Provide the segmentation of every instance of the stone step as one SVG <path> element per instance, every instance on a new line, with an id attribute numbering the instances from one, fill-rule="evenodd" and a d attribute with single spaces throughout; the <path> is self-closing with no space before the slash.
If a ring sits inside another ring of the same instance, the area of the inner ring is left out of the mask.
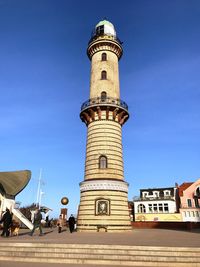
<path id="1" fill-rule="evenodd" d="M 0 260 L 28 262 L 35 262 L 77 264 L 111 265 L 134 266 L 169 266 L 200 267 L 200 248 L 196 248 L 156 247 L 134 246 L 103 245 L 75 244 L 61 244 L 39 243 L 9 243 L 5 242 L 0 244 Z"/>
<path id="2" fill-rule="evenodd" d="M 35 252 L 44 253 L 52 253 L 57 254 L 55 253 L 66 254 L 71 253 L 80 254 L 97 254 L 102 255 L 100 254 L 111 255 L 117 255 L 121 256 L 125 255 L 130 256 L 143 256 L 147 255 L 147 250 L 133 249 L 132 248 L 128 250 L 126 249 L 110 249 L 94 248 L 96 249 L 90 248 L 66 248 L 44 247 L 39 247 L 35 246 L 29 247 L 18 246 L 17 248 L 17 252 L 28 252 L 37 253 Z M 173 257 L 200 257 L 200 251 L 176 251 L 152 250 L 148 250 L 148 256 L 166 256 L 168 257 L 169 255 Z M 9 247 L 9 252 L 16 252 L 16 247 L 12 246 Z M 4 247 L 0 246 L 0 254 L 2 250 L 2 252 L 6 252 L 7 251 Z"/>
<path id="3" fill-rule="evenodd" d="M 169 256 L 163 256 L 151 255 L 151 256 L 146 254 L 138 256 L 137 255 L 133 256 L 127 255 L 109 254 L 105 254 L 102 250 L 102 253 L 100 254 L 91 253 L 87 252 L 87 254 L 83 254 L 81 250 L 81 252 L 74 253 L 48 252 L 36 252 L 32 251 L 32 252 L 9 251 L 9 256 L 12 257 L 20 257 L 24 258 L 28 257 L 45 258 L 55 258 L 62 259 L 60 258 L 69 259 L 77 259 L 90 260 L 88 259 L 95 260 L 99 260 L 120 261 L 120 260 L 127 261 L 148 261 L 155 262 L 153 261 L 162 262 L 183 262 L 187 263 L 188 262 L 193 263 L 199 262 L 200 264 L 200 257 L 195 256 L 191 258 L 186 256 L 182 256 L 178 258 L 175 256 L 167 255 Z M 3 256 L 8 256 L 8 251 L 0 251 L 0 257 Z"/>
<path id="4" fill-rule="evenodd" d="M 97 244 L 99 245 L 93 244 L 81 244 L 55 243 L 29 242 L 0 242 L 0 250 L 2 246 L 3 247 L 15 247 L 20 248 L 18 247 L 23 247 L 28 248 L 26 247 L 49 248 L 56 248 L 60 249 L 61 248 L 66 248 L 91 249 L 95 249 L 93 250 L 100 249 L 109 249 L 107 250 L 113 249 L 116 251 L 117 249 L 127 251 L 131 250 L 148 251 L 167 251 L 194 252 L 200 253 L 200 248 L 198 247 L 176 247 L 146 246 L 138 246 L 118 245 L 103 245 Z"/>
<path id="5" fill-rule="evenodd" d="M 73 267 L 72 263 L 78 265 L 76 264 L 84 265 L 84 264 L 97 266 L 98 263 L 98 265 L 109 266 L 122 266 L 126 267 L 130 266 L 145 267 L 193 267 L 199 267 L 200 263 L 198 262 L 194 263 L 188 262 L 190 263 L 180 262 L 171 262 L 143 261 L 124 261 L 98 260 L 84 259 L 86 260 L 80 259 L 69 259 L 63 258 L 65 259 L 59 258 L 61 259 L 55 258 L 40 258 L 32 257 L 34 258 L 28 257 L 30 258 L 14 257 L 6 257 L 1 256 L 0 259 L 2 261 L 22 262 L 39 263 L 47 263 L 70 264 L 70 267 Z"/>

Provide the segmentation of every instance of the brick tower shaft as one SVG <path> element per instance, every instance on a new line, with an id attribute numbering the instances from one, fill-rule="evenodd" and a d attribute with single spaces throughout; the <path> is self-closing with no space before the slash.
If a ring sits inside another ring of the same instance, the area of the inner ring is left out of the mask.
<path id="1" fill-rule="evenodd" d="M 128 201 L 127 197 L 128 189 L 128 185 L 124 180 L 123 154 L 122 151 L 122 136 L 121 129 L 123 125 L 129 117 L 127 104 L 120 99 L 119 73 L 118 66 L 118 62 L 121 57 L 123 52 L 121 43 L 117 37 L 113 24 L 106 20 L 102 20 L 96 26 L 93 35 L 88 45 L 87 53 L 91 63 L 90 96 L 89 100 L 83 103 L 80 115 L 81 119 L 86 125 L 88 129 L 84 180 L 80 185 L 81 196 L 78 215 L 78 222 L 77 227 L 79 231 L 123 231 L 131 229 L 128 208 Z"/>

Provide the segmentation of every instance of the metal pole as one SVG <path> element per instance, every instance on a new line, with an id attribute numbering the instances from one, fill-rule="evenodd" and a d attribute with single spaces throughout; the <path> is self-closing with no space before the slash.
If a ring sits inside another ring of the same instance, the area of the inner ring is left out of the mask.
<path id="1" fill-rule="evenodd" d="M 41 184 L 41 180 L 42 172 L 42 168 L 40 168 L 40 172 L 38 182 L 37 195 L 36 204 L 38 208 L 39 204 L 40 192 L 41 190 L 40 191 Z"/>

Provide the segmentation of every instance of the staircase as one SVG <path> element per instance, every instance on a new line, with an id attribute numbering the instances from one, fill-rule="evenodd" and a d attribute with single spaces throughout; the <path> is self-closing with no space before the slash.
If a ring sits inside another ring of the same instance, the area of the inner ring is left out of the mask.
<path id="1" fill-rule="evenodd" d="M 200 267 L 200 248 L 174 247 L 159 247 L 139 246 L 105 245 L 74 244 L 62 244 L 40 243 L 20 243 L 0 242 L 0 261 L 34 262 L 39 263 L 62 263 L 69 264 L 73 267 L 73 264 L 84 264 L 108 266 L 149 266 L 153 267 L 157 266 L 162 267 L 180 267 Z"/>
<path id="2" fill-rule="evenodd" d="M 31 230 L 33 229 L 33 224 L 21 213 L 19 209 L 13 208 L 12 211 L 13 214 L 25 225 Z"/>

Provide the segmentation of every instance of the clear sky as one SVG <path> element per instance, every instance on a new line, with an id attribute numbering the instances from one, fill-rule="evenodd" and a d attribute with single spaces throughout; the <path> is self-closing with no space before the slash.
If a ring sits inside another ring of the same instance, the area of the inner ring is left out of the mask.
<path id="1" fill-rule="evenodd" d="M 30 169 L 33 175 L 27 187 L 15 199 L 22 202 L 22 206 L 36 202 L 37 185 L 40 169 L 42 168 L 43 191 L 42 204 L 54 209 L 52 216 L 58 216 L 61 207 L 60 200 L 63 196 L 69 197 L 68 212 L 76 214 L 80 196 L 78 183 L 83 181 L 86 143 L 86 127 L 79 118 L 80 105 L 89 98 L 90 62 L 86 55 L 87 44 L 94 26 L 105 17 L 114 24 L 119 38 L 123 41 L 124 54 L 120 62 L 120 81 L 121 97 L 129 106 L 130 118 L 123 128 L 123 144 L 125 179 L 129 184 L 129 199 L 139 194 L 139 189 L 154 187 L 170 187 L 186 181 L 194 181 L 200 177 L 200 59 L 200 0 L 126 0 L 122 1 L 56 0 L 0 0 L 0 171 L 8 171 Z"/>

